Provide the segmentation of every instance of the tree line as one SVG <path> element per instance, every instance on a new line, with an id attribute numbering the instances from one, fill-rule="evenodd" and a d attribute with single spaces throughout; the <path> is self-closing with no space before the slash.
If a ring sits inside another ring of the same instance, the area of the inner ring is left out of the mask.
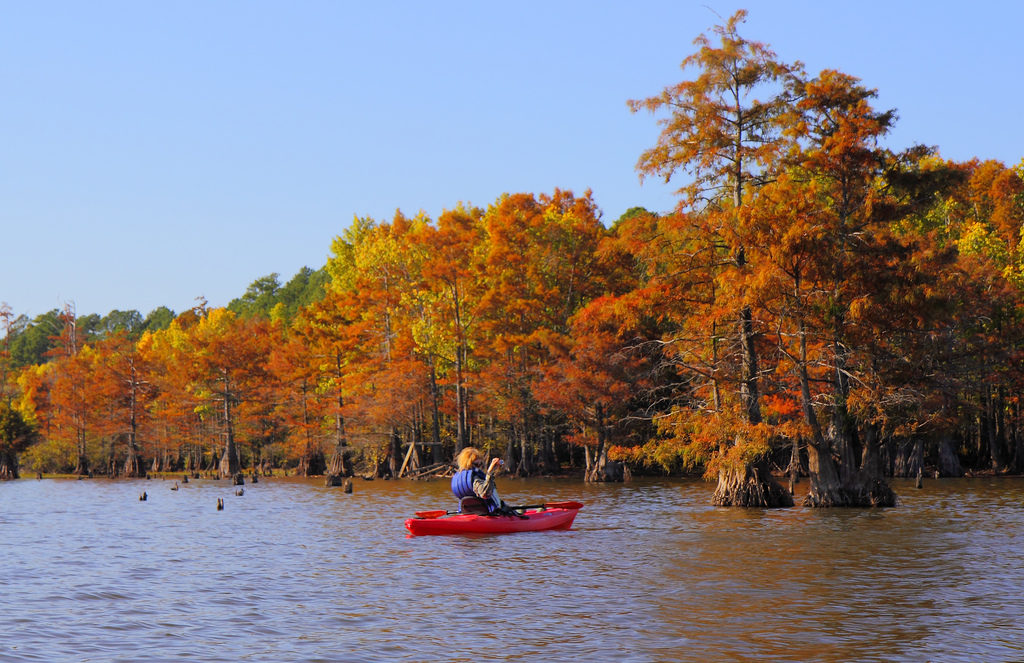
<path id="1" fill-rule="evenodd" d="M 510 470 L 521 476 L 577 469 L 591 480 L 617 480 L 626 472 L 699 472 L 718 483 L 714 501 L 720 505 L 783 506 L 794 503 L 791 492 L 776 480 L 781 471 L 810 478 L 805 503 L 811 506 L 894 505 L 888 477 L 1022 471 L 1024 435 L 1020 429 L 1024 196 L 1024 164 L 944 160 L 935 148 L 888 149 L 881 143 L 898 118 L 871 105 L 877 95 L 854 77 L 831 69 L 810 76 L 800 63 L 782 63 L 767 46 L 741 37 L 742 10 L 695 41 L 695 52 L 682 62 L 686 80 L 629 106 L 654 114 L 663 131 L 636 164 L 641 176 L 680 182 L 677 208 L 665 214 L 634 208 L 607 227 L 590 193 L 504 194 L 485 208 L 459 204 L 437 216 L 396 214 L 389 220 L 358 218 L 336 239 L 323 270 L 304 270 L 283 288 L 272 274 L 222 310 L 201 303 L 190 311 L 86 320 L 67 307 L 29 325 L 6 310 L 0 472 L 17 475 L 19 455 L 35 469 L 136 474 L 151 470 L 211 469 L 231 475 L 243 467 L 292 467 L 300 473 L 393 475 L 446 463 L 467 444 L 502 454 Z"/>

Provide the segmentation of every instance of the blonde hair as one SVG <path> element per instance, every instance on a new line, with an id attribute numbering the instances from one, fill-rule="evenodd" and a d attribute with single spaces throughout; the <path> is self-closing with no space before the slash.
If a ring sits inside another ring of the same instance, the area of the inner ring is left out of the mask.
<path id="1" fill-rule="evenodd" d="M 484 454 L 480 450 L 473 447 L 465 447 L 458 455 L 456 459 L 457 465 L 459 470 L 463 470 L 472 469 L 473 465 L 477 460 L 481 460 L 484 458 Z"/>

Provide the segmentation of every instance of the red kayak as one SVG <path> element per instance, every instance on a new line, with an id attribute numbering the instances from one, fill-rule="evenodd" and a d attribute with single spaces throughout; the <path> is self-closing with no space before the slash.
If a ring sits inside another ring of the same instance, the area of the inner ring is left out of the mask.
<path id="1" fill-rule="evenodd" d="M 497 516 L 460 513 L 449 515 L 444 511 L 417 512 L 417 517 L 405 520 L 405 526 L 412 535 L 473 534 L 496 534 L 548 530 L 566 530 L 571 528 L 573 521 L 583 504 L 578 502 L 562 502 L 526 508 L 522 517 L 501 515 Z"/>

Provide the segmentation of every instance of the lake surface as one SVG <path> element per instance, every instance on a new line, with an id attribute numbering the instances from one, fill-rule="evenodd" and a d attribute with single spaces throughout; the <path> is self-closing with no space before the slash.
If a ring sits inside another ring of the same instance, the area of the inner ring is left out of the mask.
<path id="1" fill-rule="evenodd" d="M 1024 479 L 927 480 L 923 489 L 896 481 L 903 505 L 889 510 L 739 510 L 708 506 L 713 485 L 691 480 L 638 480 L 627 484 L 591 485 L 569 480 L 498 480 L 502 496 L 511 503 L 574 499 L 586 502 L 572 530 L 485 537 L 408 537 L 402 522 L 416 510 L 443 508 L 453 503 L 446 482 L 356 481 L 353 495 L 322 487 L 322 480 L 271 479 L 245 485 L 242 497 L 228 481 L 194 480 L 172 492 L 173 481 L 88 479 L 0 482 L 0 661 L 637 661 L 1023 661 L 1024 650 Z"/>

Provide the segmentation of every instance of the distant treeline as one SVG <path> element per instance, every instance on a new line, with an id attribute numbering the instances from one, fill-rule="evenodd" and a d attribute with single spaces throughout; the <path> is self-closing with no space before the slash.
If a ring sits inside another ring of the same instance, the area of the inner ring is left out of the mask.
<path id="1" fill-rule="evenodd" d="M 813 76 L 738 34 L 744 11 L 700 39 L 684 66 L 692 77 L 630 107 L 657 115 L 663 133 L 637 164 L 642 176 L 683 179 L 676 210 L 662 214 L 635 207 L 607 227 L 590 193 L 504 194 L 485 208 L 460 204 L 437 217 L 396 215 L 389 222 L 359 217 L 336 240 L 323 270 L 304 270 L 283 287 L 275 274 L 259 279 L 225 309 L 207 308 L 77 317 L 72 308 L 9 324 L 4 369 L 6 437 L 0 458 L 14 474 L 19 456 L 34 470 L 125 472 L 211 469 L 231 475 L 243 468 L 292 466 L 302 473 L 399 475 L 444 464 L 468 444 L 505 457 L 507 469 L 519 475 L 578 471 L 591 480 L 619 480 L 633 473 L 699 472 L 718 482 L 715 504 L 783 507 L 793 502 L 778 476 L 808 477 L 807 506 L 894 505 L 888 477 L 1023 471 L 1022 395 L 1024 391 L 1024 163 L 1012 167 L 993 161 L 952 162 L 922 145 L 895 153 L 880 144 L 897 117 L 872 106 L 876 94 L 851 76 L 830 69 Z"/>
<path id="2" fill-rule="evenodd" d="M 248 287 L 245 294 L 229 302 L 227 309 L 244 318 L 260 316 L 270 319 L 273 315 L 289 321 L 296 316 L 300 308 L 324 298 L 324 285 L 330 280 L 325 269 L 314 270 L 304 266 L 287 284 L 281 286 L 279 274 L 275 273 L 259 278 Z M 11 318 L 7 338 L 10 363 L 10 368 L 17 369 L 46 362 L 59 345 L 59 337 L 64 324 L 61 319 L 62 309 L 54 309 L 32 318 L 22 315 Z M 144 317 L 136 310 L 122 311 L 114 310 L 103 316 L 92 314 L 77 316 L 76 323 L 79 338 L 85 342 L 102 340 L 123 332 L 129 339 L 138 340 L 146 330 L 152 332 L 168 328 L 176 316 L 174 311 L 161 305 Z"/>

